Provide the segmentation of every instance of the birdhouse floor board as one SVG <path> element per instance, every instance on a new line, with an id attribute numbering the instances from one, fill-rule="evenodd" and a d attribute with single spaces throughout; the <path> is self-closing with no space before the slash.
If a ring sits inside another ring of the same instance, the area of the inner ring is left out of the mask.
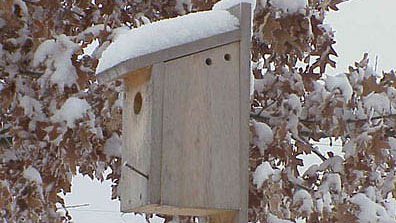
<path id="1" fill-rule="evenodd" d="M 133 209 L 130 211 L 134 212 L 150 214 L 160 214 L 172 216 L 185 216 L 204 217 L 208 217 L 210 223 L 231 223 L 235 222 L 236 216 L 238 211 L 234 210 L 218 209 L 196 208 L 185 208 L 173 206 L 161 205 L 153 204 L 142 207 Z"/>

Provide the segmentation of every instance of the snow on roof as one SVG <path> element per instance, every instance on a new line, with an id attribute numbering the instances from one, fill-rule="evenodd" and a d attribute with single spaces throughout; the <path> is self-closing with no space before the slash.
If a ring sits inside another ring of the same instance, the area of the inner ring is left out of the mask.
<path id="1" fill-rule="evenodd" d="M 97 73 L 99 73 L 129 59 L 134 58 L 158 51 L 195 41 L 201 39 L 236 30 L 239 28 L 239 20 L 227 11 L 223 10 L 215 10 L 211 11 L 193 13 L 175 18 L 163 20 L 136 28 L 124 33 L 119 34 L 106 50 L 103 53 L 97 68 Z"/>

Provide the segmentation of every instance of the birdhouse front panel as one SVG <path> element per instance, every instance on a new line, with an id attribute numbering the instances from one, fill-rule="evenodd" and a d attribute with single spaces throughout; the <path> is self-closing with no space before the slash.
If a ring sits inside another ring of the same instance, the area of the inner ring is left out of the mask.
<path id="1" fill-rule="evenodd" d="M 124 79 L 125 93 L 123 115 L 124 124 L 123 125 L 123 140 L 122 161 L 124 164 L 122 169 L 120 189 L 121 195 L 121 210 L 126 211 L 134 207 L 146 205 L 148 201 L 148 187 L 149 189 L 148 177 L 150 170 L 150 163 L 151 151 L 153 136 L 152 131 L 153 95 L 153 82 L 151 69 L 141 69 Z"/>
<path id="2" fill-rule="evenodd" d="M 158 213 L 168 215 L 201 216 L 210 216 L 211 222 L 232 223 L 246 223 L 247 219 L 249 177 L 248 172 L 248 146 L 249 92 L 251 11 L 249 3 L 242 3 L 227 10 L 233 29 L 215 32 L 209 36 L 196 40 L 184 41 L 178 45 L 164 48 L 128 59 L 98 74 L 103 82 L 120 78 L 124 78 L 125 92 L 123 111 L 123 143 L 120 188 L 121 211 L 128 212 Z M 239 26 L 234 22 L 235 18 L 239 20 Z M 178 34 L 168 32 L 168 36 Z"/>
<path id="3" fill-rule="evenodd" d="M 240 176 L 241 171 L 240 158 L 240 124 L 239 55 L 239 42 L 237 42 L 166 62 L 165 66 L 163 105 L 163 129 L 161 183 L 161 204 L 183 207 L 235 209 L 240 209 L 241 186 L 242 182 Z"/>

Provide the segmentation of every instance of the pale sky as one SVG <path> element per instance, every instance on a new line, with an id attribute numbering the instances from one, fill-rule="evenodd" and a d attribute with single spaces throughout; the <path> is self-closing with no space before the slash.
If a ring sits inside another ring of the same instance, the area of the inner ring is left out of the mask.
<path id="1" fill-rule="evenodd" d="M 396 66 L 396 58 L 394 55 L 396 52 L 396 16 L 395 12 L 396 6 L 396 0 L 351 0 L 340 5 L 340 11 L 331 13 L 327 17 L 327 23 L 331 25 L 336 32 L 336 37 L 337 43 L 335 47 L 339 55 L 336 61 L 338 65 L 336 69 L 329 71 L 334 74 L 347 71 L 348 66 L 361 59 L 365 52 L 369 53 L 373 68 L 375 63 L 375 57 L 378 56 L 378 73 L 382 70 L 388 71 Z M 111 182 L 100 183 L 96 181 L 92 181 L 87 177 L 83 177 L 79 175 L 73 178 L 73 182 L 72 193 L 67 195 L 65 199 L 67 205 L 89 204 L 88 207 L 75 208 L 69 209 L 73 218 L 75 223 L 144 223 L 143 217 L 130 214 L 123 215 L 119 211 L 119 201 L 111 201 Z M 311 163 L 319 162 L 314 156 L 305 158 Z M 163 221 L 158 219 L 151 222 L 159 223 Z M 322 146 L 324 151 L 329 148 L 325 146 Z"/>
<path id="2" fill-rule="evenodd" d="M 375 62 L 375 57 L 378 56 L 378 73 L 382 70 L 388 71 L 392 69 L 396 68 L 396 13 L 395 15 L 396 4 L 396 0 L 350 0 L 348 3 L 341 3 L 339 12 L 330 13 L 327 19 L 327 23 L 331 25 L 336 32 L 335 35 L 337 42 L 335 48 L 340 57 L 336 60 L 338 65 L 336 71 L 337 73 L 347 71 L 348 66 L 361 59 L 364 53 L 368 52 L 371 59 L 370 62 L 374 68 Z"/>
<path id="3" fill-rule="evenodd" d="M 111 181 L 106 181 L 102 183 L 96 180 L 92 181 L 88 176 L 83 177 L 81 174 L 73 177 L 72 188 L 72 193 L 66 195 L 65 200 L 67 206 L 90 204 L 86 207 L 74 208 L 67 209 L 70 211 L 75 223 L 147 223 L 141 215 L 123 214 L 119 211 L 120 205 L 118 200 L 111 200 Z M 161 223 L 164 221 L 158 218 L 157 217 L 152 223 Z"/>

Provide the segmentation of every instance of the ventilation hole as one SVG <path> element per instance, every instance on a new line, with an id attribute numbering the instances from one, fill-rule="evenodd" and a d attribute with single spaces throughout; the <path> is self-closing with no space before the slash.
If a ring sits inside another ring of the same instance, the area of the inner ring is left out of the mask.
<path id="1" fill-rule="evenodd" d="M 205 62 L 207 65 L 211 65 L 212 64 L 212 60 L 209 58 L 208 57 L 205 61 Z"/>
<path id="2" fill-rule="evenodd" d="M 225 53 L 224 58 L 226 61 L 230 61 L 231 59 L 231 55 L 230 54 L 226 54 Z"/>
<path id="3" fill-rule="evenodd" d="M 139 197 L 139 199 L 142 200 L 142 194 L 140 192 Z"/>
<path id="4" fill-rule="evenodd" d="M 141 93 L 139 92 L 135 95 L 134 102 L 134 112 L 136 115 L 140 113 L 142 108 L 142 102 L 143 102 Z"/>

